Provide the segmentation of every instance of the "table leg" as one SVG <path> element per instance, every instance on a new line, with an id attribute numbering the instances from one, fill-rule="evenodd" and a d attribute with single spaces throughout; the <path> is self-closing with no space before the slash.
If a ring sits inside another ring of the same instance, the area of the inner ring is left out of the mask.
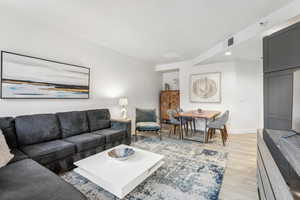
<path id="1" fill-rule="evenodd" d="M 204 143 L 206 143 L 207 135 L 207 120 L 205 117 L 205 121 L 204 134 Z"/>
<path id="2" fill-rule="evenodd" d="M 197 119 L 193 118 L 193 128 L 194 128 L 193 132 L 196 133 L 196 120 Z"/>
<path id="3" fill-rule="evenodd" d="M 179 127 L 180 131 L 179 130 L 180 137 L 181 141 L 183 138 L 183 128 L 182 130 L 183 123 L 183 119 L 184 118 L 180 117 L 180 129 Z"/>

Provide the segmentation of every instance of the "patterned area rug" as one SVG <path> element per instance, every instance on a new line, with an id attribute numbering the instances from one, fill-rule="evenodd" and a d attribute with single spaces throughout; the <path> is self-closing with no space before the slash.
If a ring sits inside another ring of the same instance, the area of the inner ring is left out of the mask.
<path id="1" fill-rule="evenodd" d="M 217 200 L 218 198 L 221 187 L 227 159 L 227 153 L 201 148 L 201 145 L 192 142 L 169 139 L 165 139 L 162 141 L 156 138 L 145 138 L 133 144 L 133 146 L 160 154 L 165 155 L 165 164 L 152 175 L 125 197 L 126 200 Z M 112 200 L 116 198 L 113 195 L 83 177 L 72 171 L 64 174 L 61 177 L 74 186 L 84 194 L 91 200 Z"/>

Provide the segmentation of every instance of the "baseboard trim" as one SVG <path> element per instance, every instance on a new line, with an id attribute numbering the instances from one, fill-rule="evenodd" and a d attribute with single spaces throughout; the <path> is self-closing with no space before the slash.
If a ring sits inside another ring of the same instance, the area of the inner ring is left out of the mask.
<path id="1" fill-rule="evenodd" d="M 233 129 L 228 132 L 231 134 L 256 134 L 257 133 L 257 129 Z"/>

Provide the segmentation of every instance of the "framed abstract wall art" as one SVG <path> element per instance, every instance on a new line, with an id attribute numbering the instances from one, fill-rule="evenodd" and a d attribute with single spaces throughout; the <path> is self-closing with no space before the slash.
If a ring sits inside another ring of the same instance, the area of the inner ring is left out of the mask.
<path id="1" fill-rule="evenodd" d="M 3 51 L 1 51 L 1 98 L 4 99 L 88 99 L 90 87 L 89 88 L 90 69 L 86 67 L 69 64 L 45 59 L 29 56 Z"/>
<path id="2" fill-rule="evenodd" d="M 190 77 L 190 101 L 192 102 L 207 103 L 221 103 L 221 73 L 217 72 L 213 73 L 209 73 L 193 74 Z"/>

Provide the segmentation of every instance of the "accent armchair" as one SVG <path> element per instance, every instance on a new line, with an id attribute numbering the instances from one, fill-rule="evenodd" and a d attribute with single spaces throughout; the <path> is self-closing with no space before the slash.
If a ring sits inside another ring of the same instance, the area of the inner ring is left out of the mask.
<path id="1" fill-rule="evenodd" d="M 156 132 L 161 140 L 162 139 L 161 132 L 160 133 L 161 128 L 156 115 L 156 110 L 154 109 L 142 109 L 136 108 L 136 124 L 135 135 L 137 139 L 137 133 L 140 132 Z"/>

